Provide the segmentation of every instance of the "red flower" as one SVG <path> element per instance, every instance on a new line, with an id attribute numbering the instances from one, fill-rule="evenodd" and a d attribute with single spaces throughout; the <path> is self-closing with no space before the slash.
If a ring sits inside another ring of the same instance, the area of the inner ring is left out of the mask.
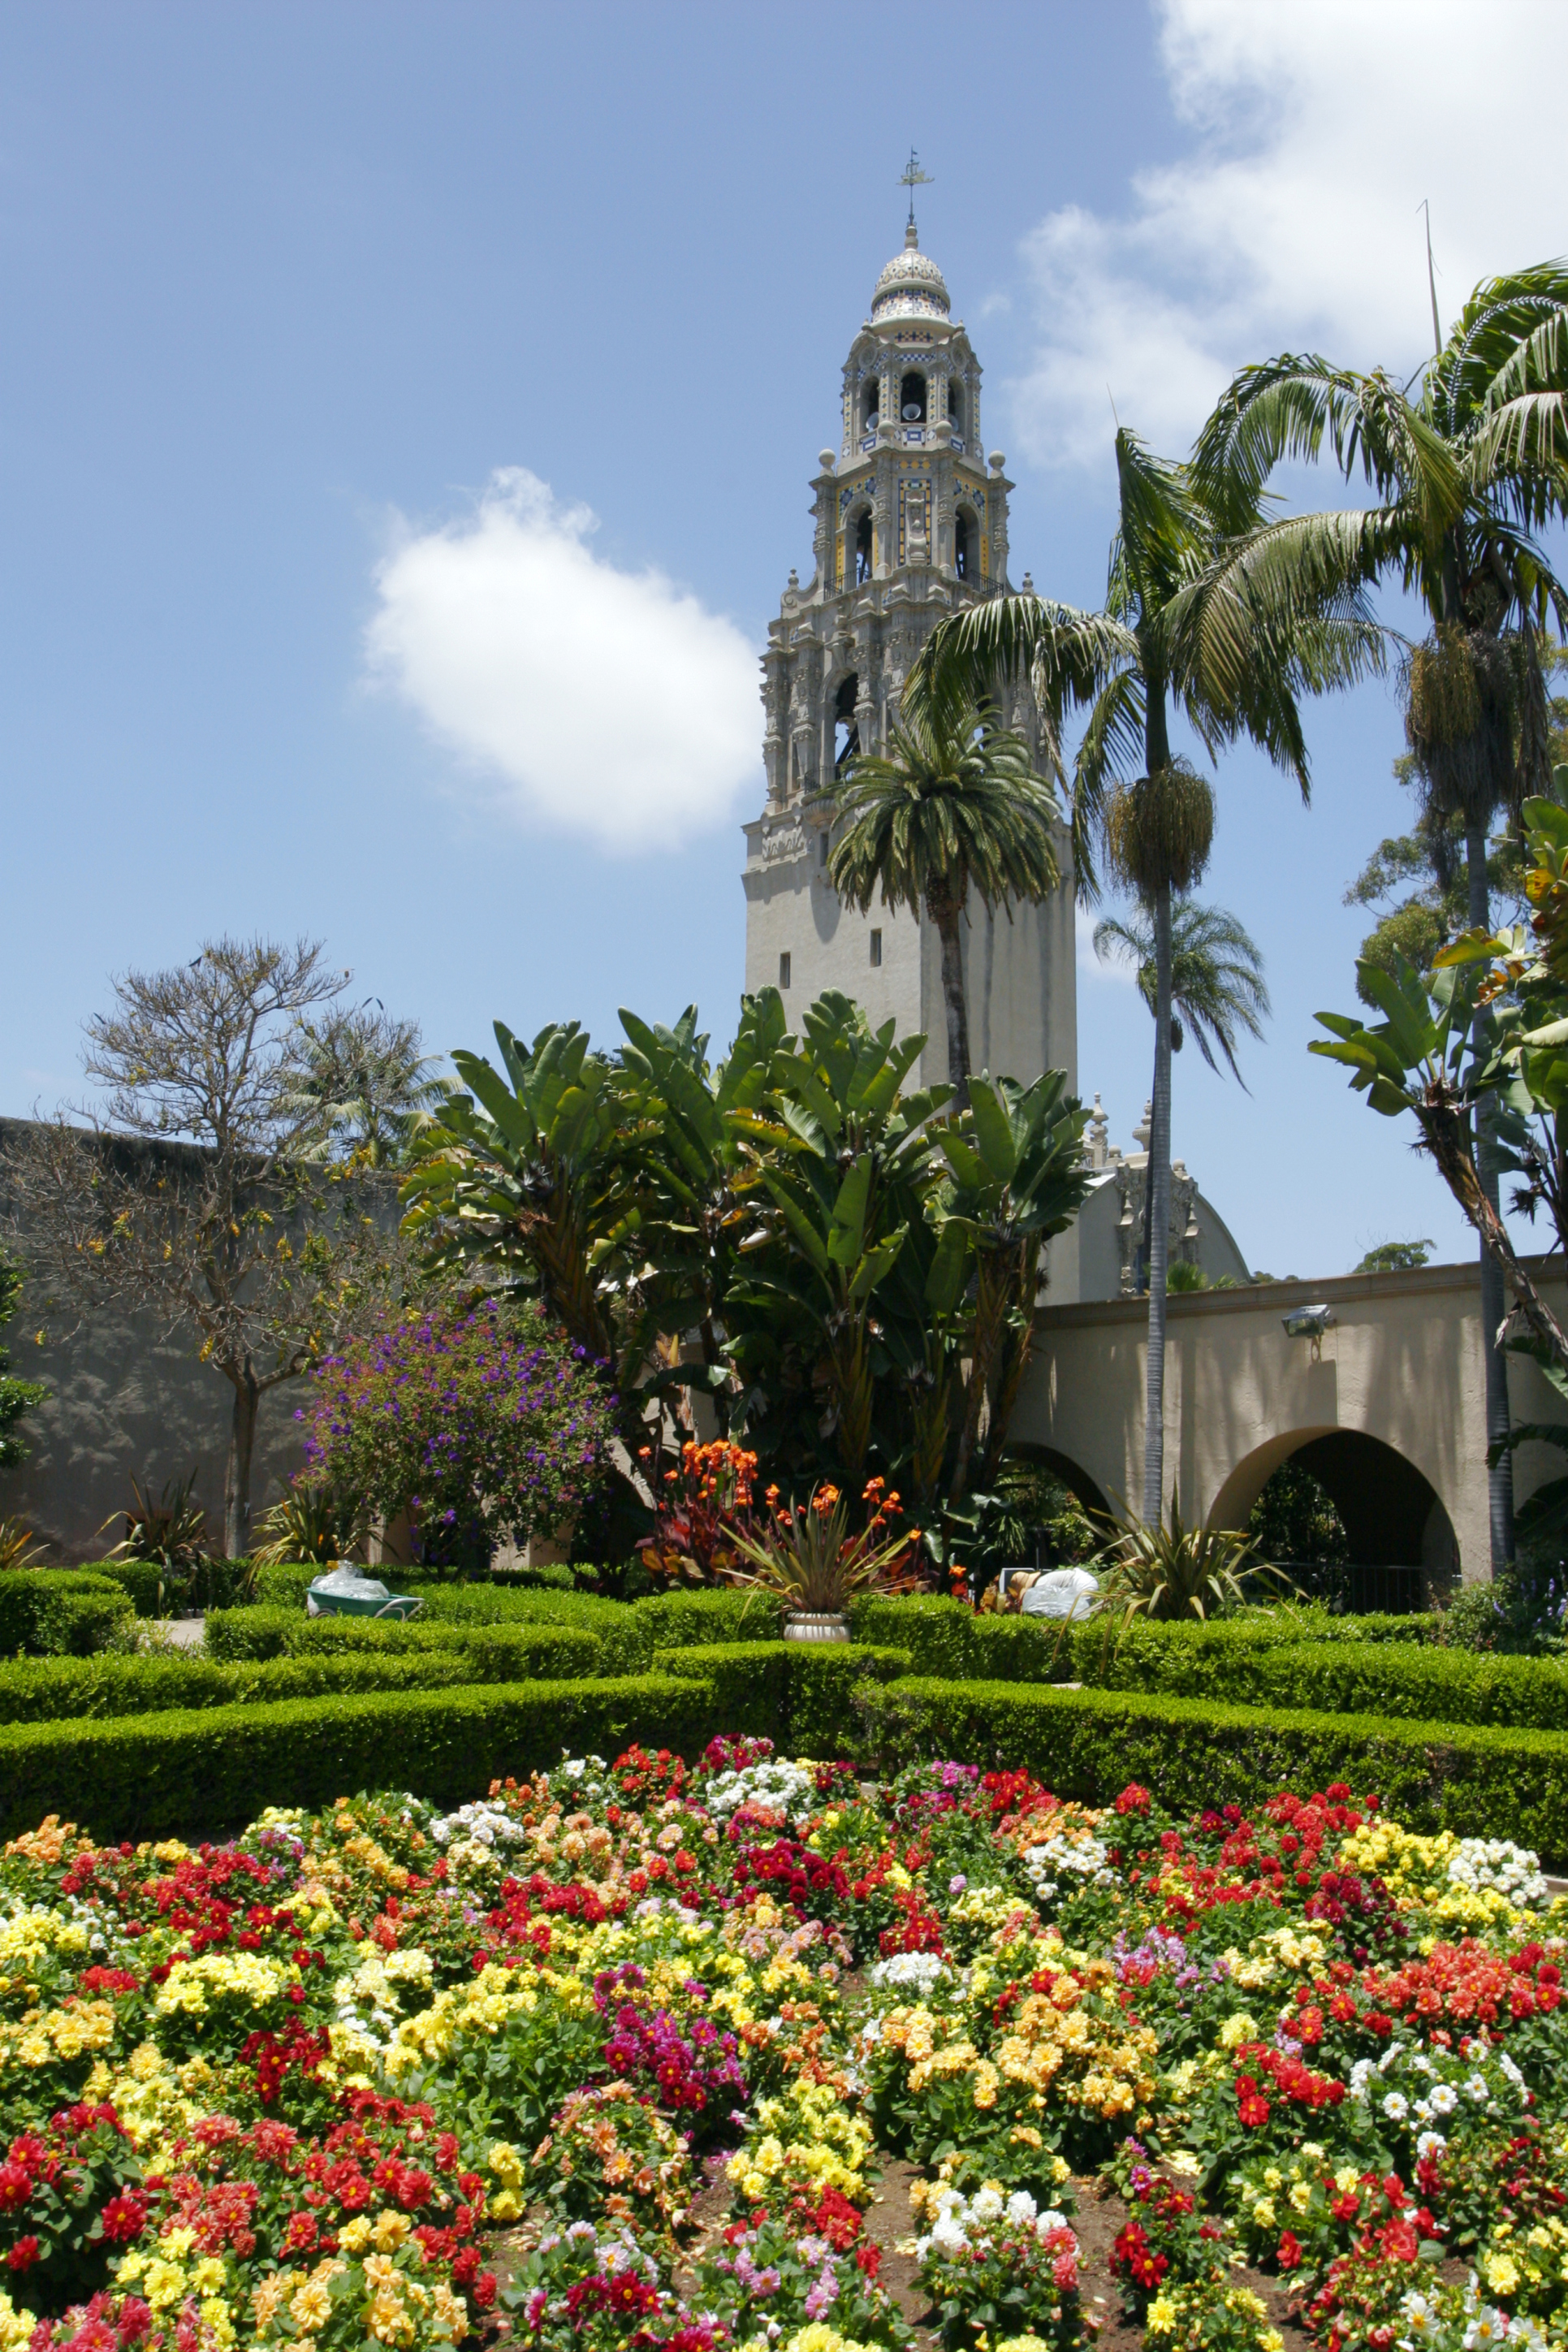
<path id="1" fill-rule="evenodd" d="M 18 2239 L 9 2250 L 6 2258 L 8 2267 L 15 2273 L 21 2273 L 34 2265 L 39 2259 L 41 2251 L 39 2241 L 36 2235 L 27 2235 Z"/>
<path id="2" fill-rule="evenodd" d="M 1281 2237 L 1277 2252 L 1278 2265 L 1281 2271 L 1291 2271 L 1300 2266 L 1303 2258 L 1302 2248 L 1291 2231 L 1286 2230 Z"/>

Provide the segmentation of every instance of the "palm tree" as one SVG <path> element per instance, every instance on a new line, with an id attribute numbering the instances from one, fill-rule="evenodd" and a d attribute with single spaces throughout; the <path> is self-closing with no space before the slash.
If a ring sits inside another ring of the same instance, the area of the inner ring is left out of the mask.
<path id="1" fill-rule="evenodd" d="M 1309 541 L 1321 576 L 1394 577 L 1423 604 L 1429 634 L 1409 651 L 1405 670 L 1406 733 L 1422 804 L 1422 828 L 1440 861 L 1452 828 L 1463 831 L 1469 927 L 1490 929 L 1486 835 L 1499 814 L 1516 815 L 1523 796 L 1551 790 L 1548 711 L 1539 640 L 1549 614 L 1568 625 L 1568 600 L 1531 532 L 1568 509 L 1568 266 L 1554 261 L 1479 284 L 1412 393 L 1383 373 L 1337 369 L 1320 357 L 1286 354 L 1240 372 L 1203 431 L 1195 456 L 1195 478 L 1258 498 L 1277 462 L 1319 457 L 1325 440 L 1346 479 L 1360 472 L 1381 501 L 1367 509 L 1281 521 L 1266 545 L 1241 557 L 1253 593 L 1270 602 L 1277 571 L 1297 572 Z M 1506 1364 L 1495 1339 L 1505 1316 L 1502 1273 L 1482 1245 L 1480 1262 L 1488 1423 L 1491 1448 L 1490 1533 L 1494 1573 L 1513 1556 Z M 1483 1142 L 1479 1157 L 1490 1200 L 1498 1206 L 1496 1157 Z"/>
<path id="2" fill-rule="evenodd" d="M 1292 564 L 1281 557 L 1269 575 L 1267 602 L 1241 561 L 1269 535 L 1261 491 L 1226 478 L 1200 482 L 1188 467 L 1155 458 L 1133 433 L 1118 427 L 1115 443 L 1120 511 L 1103 611 L 1090 614 L 1030 594 L 998 596 L 941 623 L 915 667 L 904 709 L 935 710 L 992 689 L 998 677 L 1029 669 L 1053 766 L 1067 707 L 1087 704 L 1090 717 L 1075 760 L 1071 816 L 1079 895 L 1096 898 L 1095 840 L 1103 839 L 1113 870 L 1148 907 L 1155 967 L 1155 1072 L 1148 1177 L 1150 1249 L 1143 1512 L 1151 1526 L 1163 1518 L 1163 1388 L 1170 1171 L 1170 1053 L 1172 1003 L 1172 896 L 1193 888 L 1207 865 L 1215 817 L 1211 787 L 1171 750 L 1168 715 L 1173 703 L 1210 753 L 1245 735 L 1309 791 L 1309 768 L 1298 702 L 1301 693 L 1345 686 L 1382 662 L 1382 640 L 1367 616 L 1357 584 L 1334 572 L 1322 541 L 1309 535 Z"/>
<path id="3" fill-rule="evenodd" d="M 910 708 L 890 731 L 886 756 L 858 755 L 849 766 L 838 805 L 848 825 L 831 854 L 829 875 L 840 896 L 865 913 L 879 886 L 883 905 L 926 910 L 939 935 L 947 1036 L 947 1073 L 958 1108 L 967 1104 L 970 1070 L 961 928 L 971 889 L 988 910 L 1049 896 L 1061 879 L 1051 830 L 1060 813 L 1051 787 L 1036 772 L 1029 745 L 1020 735 L 989 724 L 983 704 L 950 696 L 941 704 Z"/>
<path id="4" fill-rule="evenodd" d="M 402 1161 L 409 1141 L 449 1089 L 436 1073 L 436 1060 L 423 1054 L 418 1024 L 370 1010 L 368 1005 L 333 1015 L 319 1029 L 303 1025 L 301 1069 L 289 1102 L 296 1112 L 308 1120 L 314 1136 L 301 1156 L 318 1160 L 350 1158 L 362 1167 L 385 1168 Z"/>
<path id="5" fill-rule="evenodd" d="M 1227 910 L 1184 898 L 1174 900 L 1171 912 L 1171 1049 L 1178 1052 L 1189 1029 L 1207 1066 L 1217 1072 L 1216 1046 L 1234 1076 L 1245 1087 L 1235 1055 L 1239 1029 L 1259 1040 L 1270 1009 L 1260 951 L 1239 920 Z M 1098 958 L 1133 965 L 1138 989 L 1152 1013 L 1156 1010 L 1158 981 L 1153 919 L 1141 906 L 1127 921 L 1107 917 L 1096 925 L 1092 942 Z"/>
<path id="6" fill-rule="evenodd" d="M 1171 911 L 1171 1052 L 1180 1051 L 1189 1030 L 1209 1068 L 1218 1071 L 1216 1047 L 1245 1091 L 1236 1055 L 1239 1030 L 1261 1040 L 1263 1021 L 1270 1011 L 1261 953 L 1239 920 L 1226 910 L 1183 898 L 1173 900 Z M 1132 964 L 1138 989 L 1152 1014 L 1157 1010 L 1158 978 L 1154 922 L 1147 909 L 1140 906 L 1127 921 L 1107 917 L 1096 925 L 1092 939 L 1097 958 Z M 1183 1279 L 1183 1266 L 1167 1266 L 1167 1289 L 1201 1286 L 1201 1279 Z M 1148 1188 L 1145 1184 L 1145 1247 L 1146 1263 L 1152 1244 Z"/>

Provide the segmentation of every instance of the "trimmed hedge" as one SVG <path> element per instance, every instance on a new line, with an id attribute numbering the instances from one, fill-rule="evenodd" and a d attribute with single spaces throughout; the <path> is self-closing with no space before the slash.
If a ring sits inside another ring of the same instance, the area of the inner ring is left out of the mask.
<path id="1" fill-rule="evenodd" d="M 86 1655 L 128 1641 L 135 1612 L 131 1598 L 121 1588 L 94 1571 L 47 1570 L 0 1572 L 0 1656 Z"/>
<path id="2" fill-rule="evenodd" d="M 541 1673 L 553 1680 L 587 1680 L 597 1675 L 601 1651 L 592 1638 L 564 1628 L 536 1632 L 497 1629 L 486 1639 L 397 1650 L 373 1643 L 333 1650 L 308 1647 L 295 1654 L 231 1661 L 214 1660 L 194 1650 L 155 1654 L 51 1659 L 0 1663 L 0 1723 L 105 1717 L 319 1696 L 339 1691 L 438 1687 L 521 1681 Z"/>
<path id="3" fill-rule="evenodd" d="M 938 1755 L 993 1769 L 1026 1767 L 1060 1794 L 1103 1804 L 1136 1780 L 1176 1812 L 1233 1802 L 1249 1811 L 1278 1788 L 1321 1789 L 1337 1779 L 1379 1797 L 1384 1808 L 1410 1828 L 1510 1839 L 1535 1848 L 1550 1863 L 1568 1861 L 1568 1734 L 1218 1705 L 1190 1698 L 1089 1689 L 1069 1691 L 1008 1684 L 911 1679 L 862 1695 L 880 1737 L 883 1769 Z"/>
<path id="4" fill-rule="evenodd" d="M 483 1794 L 494 1779 L 549 1767 L 565 1752 L 614 1755 L 633 1741 L 695 1756 L 716 1728 L 712 1688 L 703 1680 L 645 1675 L 307 1699 L 68 1723 L 17 1724 L 0 1727 L 0 1833 L 15 1835 L 51 1812 L 78 1822 L 103 1841 L 189 1832 L 210 1840 L 251 1820 L 266 1806 L 320 1806 L 358 1790 L 404 1787 L 445 1806 Z"/>
<path id="5" fill-rule="evenodd" d="M 256 1609 L 214 1612 L 206 1619 L 204 1635 L 208 1657 L 230 1664 L 287 1657 L 351 1655 L 394 1657 L 438 1653 L 496 1661 L 511 1671 L 475 1671 L 475 1680 L 522 1678 L 533 1671 L 548 1672 L 554 1679 L 577 1678 L 616 1671 L 598 1637 L 580 1627 L 564 1624 L 514 1622 L 409 1622 L 336 1617 L 308 1618 L 287 1609 Z"/>
<path id="6" fill-rule="evenodd" d="M 1316 1643 L 1261 1646 L 1226 1640 L 1223 1626 L 1206 1636 L 1160 1644 L 1131 1643 L 1085 1659 L 1082 1681 L 1108 1689 L 1156 1691 L 1270 1708 L 1286 1707 L 1447 1723 L 1568 1731 L 1568 1670 L 1560 1661 L 1415 1645 Z"/>
<path id="7" fill-rule="evenodd" d="M 654 1653 L 653 1672 L 701 1678 L 712 1685 L 716 1718 L 727 1732 L 769 1738 L 794 1754 L 819 1759 L 862 1756 L 865 1747 L 857 1721 L 857 1699 L 864 1683 L 888 1683 L 909 1672 L 908 1652 L 849 1643 L 788 1643 L 782 1641 L 678 1648 Z"/>

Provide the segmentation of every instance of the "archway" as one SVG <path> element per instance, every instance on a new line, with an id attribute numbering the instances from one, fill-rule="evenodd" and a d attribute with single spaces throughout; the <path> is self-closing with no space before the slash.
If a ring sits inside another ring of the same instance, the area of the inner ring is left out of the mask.
<path id="1" fill-rule="evenodd" d="M 918 371 L 908 371 L 904 375 L 900 385 L 899 413 L 902 423 L 925 425 L 927 417 L 927 386 L 925 375 Z"/>
<path id="2" fill-rule="evenodd" d="M 1028 1462 L 1048 1471 L 1071 1493 L 1086 1512 L 1106 1517 L 1112 1516 L 1110 1504 L 1099 1485 L 1071 1457 L 1050 1446 L 1029 1442 L 1008 1444 L 1005 1458 Z"/>
<path id="3" fill-rule="evenodd" d="M 1270 1438 L 1236 1465 L 1222 1485 L 1207 1518 L 1210 1528 L 1244 1528 L 1270 1475 L 1287 1459 L 1311 1472 L 1333 1502 L 1345 1530 L 1353 1576 L 1361 1576 L 1367 1591 L 1361 1606 L 1416 1606 L 1425 1593 L 1446 1587 L 1458 1571 L 1458 1545 L 1447 1509 L 1425 1474 L 1396 1448 L 1364 1432 L 1336 1427 L 1309 1426 Z"/>
<path id="4" fill-rule="evenodd" d="M 954 529 L 954 560 L 956 575 L 962 580 L 969 580 L 976 575 L 977 539 L 974 517 L 967 508 L 961 506 L 956 510 Z"/>
<path id="5" fill-rule="evenodd" d="M 858 694 L 858 673 L 852 672 L 841 680 L 836 690 L 834 704 L 834 776 L 841 775 L 846 765 L 861 750 L 858 726 L 855 714 Z"/>

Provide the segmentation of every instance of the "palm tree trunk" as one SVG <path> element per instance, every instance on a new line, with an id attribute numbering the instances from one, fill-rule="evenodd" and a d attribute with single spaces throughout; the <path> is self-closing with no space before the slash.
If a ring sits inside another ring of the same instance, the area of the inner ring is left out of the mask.
<path id="1" fill-rule="evenodd" d="M 960 926 L 964 905 L 953 894 L 927 895 L 927 907 L 938 931 L 947 1040 L 947 1078 L 955 1087 L 954 1108 L 967 1107 L 970 1066 Z"/>
<path id="2" fill-rule="evenodd" d="M 1509 1436 L 1510 1422 L 1506 1356 L 1496 1336 L 1508 1312 L 1502 1268 L 1482 1241 L 1479 1251 L 1486 1417 L 1489 1451 Z M 1512 1454 L 1505 1451 L 1488 1470 L 1490 1567 L 1494 1578 L 1506 1571 L 1514 1557 Z M 1466 825 L 1468 918 L 1471 929 L 1490 929 L 1490 897 L 1486 869 L 1485 827 L 1479 822 Z M 1499 1173 L 1490 1134 L 1490 1098 L 1477 1108 L 1477 1161 L 1483 1191 L 1491 1209 L 1500 1216 Z M 1479 1048 L 1479 1025 L 1478 1020 L 1475 1042 Z"/>
<path id="3" fill-rule="evenodd" d="M 1172 950 L 1171 946 L 1171 892 L 1167 882 L 1155 894 L 1151 908 L 1155 938 L 1156 984 L 1155 1076 L 1145 1184 L 1148 1226 L 1148 1324 L 1146 1355 L 1145 1460 L 1142 1518 L 1146 1526 L 1158 1527 L 1163 1517 L 1163 1413 L 1170 1185 Z"/>

